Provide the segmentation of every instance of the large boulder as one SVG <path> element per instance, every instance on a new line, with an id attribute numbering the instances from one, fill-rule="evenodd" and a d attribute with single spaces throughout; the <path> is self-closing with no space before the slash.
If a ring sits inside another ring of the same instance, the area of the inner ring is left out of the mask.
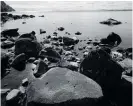
<path id="1" fill-rule="evenodd" d="M 108 19 L 108 20 L 100 22 L 102 24 L 109 25 L 109 26 L 122 24 L 122 22 L 116 20 L 111 18 Z"/>
<path id="2" fill-rule="evenodd" d="M 25 54 L 23 53 L 21 54 L 20 54 L 17 56 L 16 56 L 11 65 L 13 68 L 19 71 L 21 71 L 25 69 L 26 65 L 26 60 L 27 58 Z"/>
<path id="3" fill-rule="evenodd" d="M 35 32 L 33 30 L 32 32 L 24 34 L 23 34 L 17 39 L 24 38 L 28 38 L 33 40 L 37 40 L 36 35 L 35 37 Z"/>
<path id="4" fill-rule="evenodd" d="M 103 96 L 101 88 L 97 83 L 89 78 L 88 78 L 81 74 L 70 70 L 69 69 L 56 67 L 51 69 L 47 72 L 46 72 L 42 78 L 38 79 L 35 80 L 31 82 L 27 89 L 27 106 L 40 106 L 46 105 L 55 106 L 73 106 L 71 105 L 79 106 L 83 105 L 86 106 L 90 105 L 91 106 L 98 106 L 97 101 L 99 99 Z"/>
<path id="5" fill-rule="evenodd" d="M 19 36 L 18 30 L 20 29 L 16 28 L 14 29 L 7 29 L 1 32 L 1 35 L 4 37 L 14 37 Z"/>
<path id="6" fill-rule="evenodd" d="M 40 44 L 36 41 L 32 41 L 31 39 L 27 38 L 20 38 L 22 39 L 18 39 L 15 43 L 15 55 L 20 55 L 18 54 L 24 53 L 30 57 L 37 57 L 39 53 L 42 48 Z"/>
<path id="7" fill-rule="evenodd" d="M 75 37 L 65 37 L 64 35 L 63 40 L 64 45 L 68 46 L 77 44 L 79 41 L 80 40 Z"/>
<path id="8" fill-rule="evenodd" d="M 101 49 L 99 49 L 97 50 L 91 51 L 85 59 L 84 59 L 80 65 L 80 72 L 85 75 L 99 83 L 103 89 L 107 89 L 109 88 L 116 87 L 119 83 L 120 82 L 122 73 L 124 69 L 116 62 L 113 60 L 112 59 L 108 53 Z"/>

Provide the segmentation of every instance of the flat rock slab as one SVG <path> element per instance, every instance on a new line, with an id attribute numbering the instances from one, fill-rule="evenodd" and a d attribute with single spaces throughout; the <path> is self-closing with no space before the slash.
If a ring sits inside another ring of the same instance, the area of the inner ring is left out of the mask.
<path id="1" fill-rule="evenodd" d="M 40 79 L 36 79 L 32 82 L 30 84 L 27 90 L 27 97 L 28 103 L 32 102 L 36 103 L 45 104 L 51 104 L 60 103 L 68 101 L 82 99 L 86 98 L 91 99 L 95 99 L 99 98 L 103 96 L 101 88 L 96 82 L 89 78 L 77 72 L 74 72 L 66 68 L 61 68 L 57 67 L 51 69 L 43 75 Z"/>

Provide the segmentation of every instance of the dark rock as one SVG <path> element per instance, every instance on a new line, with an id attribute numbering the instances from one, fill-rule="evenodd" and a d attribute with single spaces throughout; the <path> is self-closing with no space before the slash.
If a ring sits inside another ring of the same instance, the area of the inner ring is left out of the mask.
<path id="1" fill-rule="evenodd" d="M 23 53 L 24 53 L 30 57 L 34 57 L 38 56 L 39 53 L 42 48 L 40 44 L 36 41 L 32 41 L 31 39 L 27 38 L 20 38 L 22 39 L 18 39 L 15 43 L 15 55 L 17 55 Z"/>
<path id="2" fill-rule="evenodd" d="M 11 67 L 12 67 L 17 70 L 19 71 L 23 71 L 25 69 L 26 65 L 26 60 L 27 58 L 25 54 L 23 53 L 21 54 L 20 54 L 17 56 L 16 56 L 11 65 Z"/>
<path id="3" fill-rule="evenodd" d="M 46 33 L 46 31 L 42 29 L 40 29 L 40 34 Z"/>
<path id="4" fill-rule="evenodd" d="M 7 29 L 1 32 L 1 35 L 4 37 L 14 37 L 19 36 L 19 33 L 17 31 L 20 29 L 16 28 L 14 29 Z"/>
<path id="5" fill-rule="evenodd" d="M 81 35 L 82 33 L 78 31 L 78 32 L 75 33 L 75 35 Z"/>
<path id="6" fill-rule="evenodd" d="M 120 82 L 122 73 L 124 70 L 118 63 L 111 59 L 110 55 L 101 49 L 97 50 L 95 50 L 90 52 L 87 57 L 83 60 L 80 66 L 80 72 L 85 75 L 89 77 L 90 78 L 91 78 L 100 84 L 103 90 L 111 89 L 111 87 L 113 87 L 117 86 Z"/>
<path id="7" fill-rule="evenodd" d="M 40 60 L 36 67 L 34 75 L 36 78 L 42 77 L 41 76 L 48 71 L 48 65 L 42 60 Z"/>
<path id="8" fill-rule="evenodd" d="M 105 38 L 101 39 L 101 44 L 104 44 L 112 46 L 118 46 L 122 41 L 121 37 L 117 34 L 113 32 L 111 33 L 106 37 L 108 38 Z"/>
<path id="9" fill-rule="evenodd" d="M 44 39 L 43 43 L 45 44 L 49 44 L 50 42 L 50 40 L 48 39 Z"/>
<path id="10" fill-rule="evenodd" d="M 4 37 L 1 37 L 1 41 L 4 41 L 8 39 Z"/>
<path id="11" fill-rule="evenodd" d="M 52 45 L 59 46 L 59 42 L 52 42 Z"/>
<path id="12" fill-rule="evenodd" d="M 26 24 L 26 22 L 22 22 L 22 24 Z"/>
<path id="13" fill-rule="evenodd" d="M 109 34 L 107 38 L 109 42 L 110 45 L 114 46 L 118 46 L 122 41 L 121 37 L 117 34 L 113 32 Z"/>
<path id="14" fill-rule="evenodd" d="M 103 50 L 109 54 L 111 54 L 111 49 L 107 47 L 103 47 L 102 50 Z"/>
<path id="15" fill-rule="evenodd" d="M 45 74 L 41 79 L 37 79 L 30 83 L 30 84 L 27 90 L 27 102 L 28 102 L 27 106 L 33 106 L 31 105 L 38 106 L 44 105 L 57 106 L 82 106 L 80 105 L 88 106 L 88 105 L 92 106 L 97 106 L 98 100 L 103 96 L 101 88 L 96 82 L 90 79 L 79 73 L 71 71 L 71 70 L 65 68 L 61 68 L 57 67 L 58 68 L 53 68 L 51 69 L 47 72 Z"/>
<path id="16" fill-rule="evenodd" d="M 23 38 L 28 38 L 32 40 L 37 40 L 36 36 L 34 35 L 37 34 L 33 31 L 29 33 L 22 34 L 18 39 Z"/>
<path id="17" fill-rule="evenodd" d="M 14 42 L 9 41 L 5 41 L 1 44 L 1 48 L 4 49 L 8 49 L 14 46 Z"/>
<path id="18" fill-rule="evenodd" d="M 36 17 L 33 15 L 28 16 L 31 18 L 32 18 Z"/>
<path id="19" fill-rule="evenodd" d="M 49 61 L 53 62 L 57 62 L 61 60 L 61 58 L 60 54 L 55 51 L 56 50 L 50 49 L 45 50 L 47 49 L 43 50 L 39 53 L 39 55 L 42 59 L 43 58 L 47 57 Z"/>
<path id="20" fill-rule="evenodd" d="M 66 28 L 61 27 L 58 28 L 59 31 L 62 31 Z"/>
<path id="21" fill-rule="evenodd" d="M 52 37 L 49 35 L 45 37 L 48 39 Z"/>
<path id="22" fill-rule="evenodd" d="M 40 17 L 44 17 L 44 15 L 40 15 L 42 16 L 38 16 Z"/>
<path id="23" fill-rule="evenodd" d="M 64 35 L 63 40 L 64 45 L 68 46 L 77 44 L 79 41 L 80 40 L 75 37 L 65 37 Z"/>
<path id="24" fill-rule="evenodd" d="M 53 32 L 54 36 L 55 35 L 59 34 L 57 32 Z"/>
<path id="25" fill-rule="evenodd" d="M 36 60 L 35 59 L 34 57 L 30 57 L 28 60 L 29 63 L 32 63 Z"/>
<path id="26" fill-rule="evenodd" d="M 3 78 L 6 72 L 6 68 L 8 68 L 9 64 L 8 60 L 9 62 L 9 57 L 5 52 L 1 52 L 1 77 Z"/>
<path id="27" fill-rule="evenodd" d="M 63 46 L 63 49 L 69 51 L 74 49 L 74 45 L 69 45 L 71 46 Z"/>
<path id="28" fill-rule="evenodd" d="M 22 85 L 23 87 L 27 87 L 29 83 L 28 78 L 26 78 L 22 80 Z"/>
<path id="29" fill-rule="evenodd" d="M 94 42 L 93 43 L 94 47 L 95 46 L 99 45 L 100 42 L 96 41 Z"/>
<path id="30" fill-rule="evenodd" d="M 23 15 L 20 17 L 24 18 L 28 18 L 29 16 L 25 14 L 21 14 Z"/>
<path id="31" fill-rule="evenodd" d="M 13 15 L 13 19 L 15 20 L 23 18 L 19 15 Z"/>
<path id="32" fill-rule="evenodd" d="M 115 20 L 111 18 L 110 18 L 107 20 L 99 23 L 104 24 L 109 25 L 109 26 L 122 24 L 122 22 Z"/>

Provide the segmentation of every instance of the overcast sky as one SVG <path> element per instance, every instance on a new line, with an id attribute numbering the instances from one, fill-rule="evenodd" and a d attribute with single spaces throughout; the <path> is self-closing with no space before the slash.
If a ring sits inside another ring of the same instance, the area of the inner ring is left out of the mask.
<path id="1" fill-rule="evenodd" d="M 91 1 L 83 1 L 85 2 L 77 1 L 57 1 L 59 2 L 55 1 L 48 1 L 50 2 L 46 1 L 5 1 L 6 3 L 12 7 L 17 11 L 71 11 L 86 10 L 84 11 L 91 10 L 117 10 L 130 9 L 131 11 L 132 7 L 132 2 L 130 1 L 127 2 L 123 1 L 125 2 L 115 1 L 100 1 L 102 2 L 98 1 L 97 2 Z"/>

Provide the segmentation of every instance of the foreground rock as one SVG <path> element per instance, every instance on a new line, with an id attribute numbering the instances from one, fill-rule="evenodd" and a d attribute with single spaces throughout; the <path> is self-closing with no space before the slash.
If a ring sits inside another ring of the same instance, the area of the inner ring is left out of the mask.
<path id="1" fill-rule="evenodd" d="M 20 55 L 18 54 L 24 53 L 30 57 L 37 57 L 39 53 L 42 48 L 40 44 L 36 41 L 32 41 L 31 39 L 25 38 L 20 38 L 22 39 L 18 39 L 15 43 L 15 55 Z"/>
<path id="2" fill-rule="evenodd" d="M 48 71 L 41 79 L 35 80 L 30 84 L 27 90 L 27 96 L 28 106 L 32 106 L 32 105 L 36 106 L 41 105 L 59 105 L 64 106 L 73 104 L 78 105 L 91 105 L 96 106 L 97 102 L 97 99 L 101 98 L 103 95 L 100 86 L 94 81 L 88 78 L 81 74 L 76 72 L 72 72 L 71 70 L 64 68 L 60 68 L 56 67 L 58 68 L 53 68 Z"/>
<path id="3" fill-rule="evenodd" d="M 14 37 L 19 36 L 18 30 L 20 29 L 16 28 L 14 29 L 7 29 L 1 32 L 1 35 L 4 37 Z"/>
<path id="4" fill-rule="evenodd" d="M 92 51 L 88 54 L 88 55 L 82 62 L 80 66 L 80 72 L 85 75 L 99 83 L 104 90 L 104 88 L 106 89 L 111 88 L 115 86 L 117 86 L 117 83 L 118 85 L 121 79 L 121 76 L 124 69 L 120 66 L 117 62 L 113 61 L 108 53 L 101 49 L 98 50 Z"/>
<path id="5" fill-rule="evenodd" d="M 116 20 L 111 18 L 110 18 L 107 20 L 99 23 L 104 24 L 109 25 L 109 26 L 122 24 L 122 22 Z"/>

